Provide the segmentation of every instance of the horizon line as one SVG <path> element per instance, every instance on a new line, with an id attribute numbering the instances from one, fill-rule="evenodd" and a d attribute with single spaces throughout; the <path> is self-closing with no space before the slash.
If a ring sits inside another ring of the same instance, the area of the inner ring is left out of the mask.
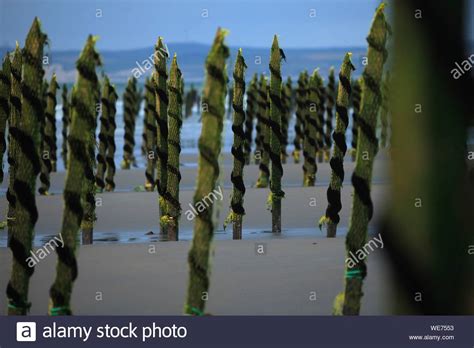
<path id="1" fill-rule="evenodd" d="M 288 50 L 328 50 L 335 49 L 333 50 L 354 49 L 358 49 L 367 48 L 367 46 L 356 45 L 350 46 L 337 46 L 305 47 L 299 46 L 301 47 L 288 47 L 282 46 L 283 49 Z M 167 45 L 195 45 L 207 47 L 211 47 L 212 43 L 209 44 L 195 41 L 176 41 L 174 42 L 164 43 Z M 154 44 L 146 47 L 145 46 L 133 48 L 102 49 L 101 52 L 110 52 L 129 51 L 133 51 L 149 49 L 154 47 Z M 234 49 L 269 49 L 272 45 L 264 46 L 255 46 L 251 45 L 247 46 L 228 45 L 229 48 Z M 51 44 L 50 51 L 63 52 L 74 51 L 74 52 L 82 50 L 82 47 L 78 48 L 54 49 Z M 4 44 L 0 46 L 1 49 L 14 49 L 16 45 Z M 100 37 L 98 41 L 98 46 L 100 46 Z"/>

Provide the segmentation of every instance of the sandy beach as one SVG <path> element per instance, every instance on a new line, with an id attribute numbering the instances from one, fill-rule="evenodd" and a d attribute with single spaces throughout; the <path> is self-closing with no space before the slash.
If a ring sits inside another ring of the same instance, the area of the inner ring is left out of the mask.
<path id="1" fill-rule="evenodd" d="M 102 2 L 8 1 L 2 2 L 0 57 L 0 236 L 0 348 L 30 342 L 41 347 L 127 347 L 144 345 L 206 347 L 391 347 L 474 346 L 474 237 L 471 220 L 474 215 L 474 110 L 471 98 L 474 67 L 474 0 L 416 6 L 408 1 L 215 1 Z"/>
<path id="2" fill-rule="evenodd" d="M 132 170 L 118 170 L 116 177 L 116 192 L 97 194 L 97 206 L 96 213 L 98 218 L 95 225 L 95 234 L 115 234 L 115 238 L 119 238 L 121 233 L 138 239 L 151 230 L 155 235 L 158 231 L 157 192 L 134 192 L 135 188 L 144 183 L 144 169 L 134 169 Z M 282 221 L 285 236 L 292 236 L 291 229 L 299 229 L 318 237 L 325 235 L 317 227 L 318 220 L 324 213 L 327 206 L 326 192 L 330 176 L 330 167 L 328 162 L 318 164 L 319 168 L 315 187 L 302 188 L 302 164 L 285 164 L 283 182 L 286 195 L 283 202 Z M 244 206 L 247 212 L 244 218 L 244 230 L 262 234 L 271 228 L 271 215 L 267 208 L 266 202 L 270 189 L 253 188 L 258 176 L 258 166 L 253 164 L 245 167 L 244 179 L 247 189 Z M 60 231 L 63 206 L 62 189 L 64 182 L 65 172 L 58 172 L 51 175 L 51 196 L 36 196 L 39 215 L 35 230 L 38 237 L 55 235 Z M 183 213 L 180 221 L 182 238 L 190 240 L 192 236 L 193 221 L 186 218 L 185 211 L 189 209 L 193 201 L 194 189 L 197 167 L 184 165 L 181 169 L 182 178 L 180 186 L 180 197 Z M 231 228 L 223 231 L 223 224 L 229 210 L 232 187 L 230 180 L 231 165 L 223 164 L 221 169 L 223 200 L 216 200 L 216 206 L 219 210 L 218 232 L 222 235 L 227 235 L 232 238 Z M 384 198 L 388 182 L 384 159 L 375 163 L 373 182 L 373 198 L 376 209 L 373 222 L 377 221 L 378 214 L 383 211 Z M 345 165 L 346 175 L 341 199 L 343 203 L 339 228 L 343 234 L 347 228 L 350 215 L 352 187 L 350 180 L 355 163 L 347 161 Z M 6 212 L 8 203 L 5 198 L 0 200 L 0 212 Z M 0 236 L 1 245 L 6 246 L 6 231 L 1 231 Z M 8 177 L 1 187 L 5 193 Z M 156 239 L 156 235 L 150 237 Z"/>
<path id="3" fill-rule="evenodd" d="M 344 238 L 329 239 L 305 238 L 299 239 L 266 241 L 266 255 L 258 255 L 255 250 L 256 241 L 245 240 L 237 241 L 216 241 L 214 245 L 211 282 L 207 312 L 216 315 L 331 315 L 334 296 L 343 289 Z M 168 242 L 154 244 L 156 251 L 149 244 L 84 246 L 79 249 L 79 276 L 75 284 L 72 302 L 74 313 L 80 315 L 178 315 L 182 313 L 187 285 L 188 268 L 186 260 L 190 242 Z M 380 315 L 389 313 L 387 306 L 389 295 L 388 283 L 380 250 L 376 250 L 369 258 L 368 266 L 369 272 L 366 282 L 361 314 Z M 51 255 L 38 264 L 30 284 L 31 315 L 47 314 L 48 292 L 54 278 L 55 255 Z M 9 273 L 11 260 L 9 252 L 4 247 L 0 251 L 0 288 L 5 288 L 7 281 L 5 275 Z M 1 296 L 0 303 L 1 308 L 6 308 L 5 297 Z M 316 300 L 309 299 L 315 291 Z"/>
<path id="4" fill-rule="evenodd" d="M 302 164 L 285 163 L 283 183 L 286 196 L 283 202 L 282 233 L 279 237 L 271 233 L 271 215 L 266 206 L 269 189 L 253 188 L 258 176 L 258 166 L 253 164 L 246 167 L 244 177 L 246 186 L 243 240 L 233 242 L 231 225 L 224 231 L 223 222 L 228 213 L 231 190 L 230 174 L 232 157 L 223 153 L 221 181 L 223 200 L 215 202 L 220 211 L 213 249 L 211 284 L 207 312 L 218 315 L 264 315 L 269 314 L 312 315 L 331 315 L 334 297 L 343 289 L 343 280 L 345 253 L 345 235 L 348 229 L 353 189 L 350 180 L 355 165 L 349 158 L 345 163 L 346 176 L 342 193 L 343 204 L 337 239 L 327 239 L 317 225 L 327 206 L 326 191 L 330 176 L 329 163 L 319 163 L 316 187 L 302 187 Z M 79 275 L 74 288 L 72 304 L 75 314 L 182 314 L 188 273 L 187 255 L 192 237 L 193 221 L 187 219 L 184 213 L 192 202 L 197 168 L 197 156 L 187 155 L 182 165 L 181 198 L 183 213 L 180 219 L 180 242 L 160 242 L 157 212 L 157 192 L 136 192 L 135 188 L 143 183 L 145 171 L 141 168 L 116 172 L 117 192 L 97 194 L 100 204 L 97 208 L 94 245 L 78 247 Z M 40 219 L 37 223 L 35 244 L 38 248 L 60 231 L 63 206 L 62 190 L 65 172 L 58 172 L 51 175 L 51 196 L 36 196 Z M 383 249 L 377 249 L 368 257 L 369 274 L 365 283 L 362 314 L 379 315 L 388 313 L 389 285 L 383 258 Z M 39 263 L 31 280 L 30 297 L 33 304 L 30 314 L 45 314 L 47 310 L 48 291 L 54 277 L 56 258 L 54 252 Z M 382 153 L 375 163 L 372 190 L 375 212 L 369 231 L 374 234 L 377 220 L 383 211 L 388 185 L 386 154 Z M 0 260 L 0 288 L 6 288 L 11 265 L 11 252 L 6 247 L 6 230 L 2 230 L 1 235 Z M 256 245 L 265 244 L 265 255 L 256 254 Z M 4 196 L 0 201 L 0 211 L 7 211 L 7 203 Z M 6 308 L 6 298 L 0 296 L 0 307 Z M 5 180 L 1 190 L 6 190 Z"/>

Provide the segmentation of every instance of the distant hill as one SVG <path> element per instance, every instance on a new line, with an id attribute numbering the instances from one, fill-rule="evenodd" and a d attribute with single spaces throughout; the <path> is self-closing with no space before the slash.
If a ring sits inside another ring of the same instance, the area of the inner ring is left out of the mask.
<path id="1" fill-rule="evenodd" d="M 366 47 L 355 47 L 351 48 L 301 49 L 284 49 L 286 60 L 282 66 L 283 77 L 290 76 L 295 80 L 300 72 L 306 68 L 310 73 L 315 68 L 319 67 L 322 75 L 327 76 L 330 67 L 333 66 L 338 70 L 345 53 L 349 51 L 353 53 L 353 62 L 356 68 L 355 76 L 360 75 L 362 71 L 362 59 L 366 52 Z M 104 65 L 103 69 L 111 78 L 114 83 L 123 83 L 131 76 L 134 68 L 136 73 L 150 66 L 150 62 L 154 51 L 153 47 L 140 49 L 109 51 L 100 51 Z M 201 83 L 204 77 L 204 65 L 210 46 L 196 43 L 172 43 L 168 45 L 171 56 L 176 52 L 178 56 L 178 61 L 186 82 Z M 46 50 L 50 63 L 46 73 L 50 76 L 54 70 L 58 76 L 58 80 L 62 83 L 69 83 L 74 82 L 76 74 L 75 69 L 75 63 L 81 51 L 50 51 Z M 269 55 L 270 48 L 243 48 L 243 53 L 248 67 L 246 75 L 248 79 L 256 72 L 261 73 L 268 73 Z M 229 72 L 233 66 L 238 48 L 230 47 L 231 57 L 229 63 Z M 0 52 L 2 56 L 13 49 L 0 46 Z M 150 68 L 139 79 L 143 81 L 145 76 L 149 75 L 154 68 Z"/>

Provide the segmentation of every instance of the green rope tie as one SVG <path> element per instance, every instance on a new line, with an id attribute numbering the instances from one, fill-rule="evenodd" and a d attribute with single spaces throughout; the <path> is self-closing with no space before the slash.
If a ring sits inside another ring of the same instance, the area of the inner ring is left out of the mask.
<path id="1" fill-rule="evenodd" d="M 191 312 L 192 314 L 193 315 L 198 316 L 202 316 L 206 315 L 199 309 L 195 307 L 187 305 L 186 308 L 186 312 Z"/>
<path id="2" fill-rule="evenodd" d="M 52 316 L 69 315 L 71 314 L 71 309 L 67 306 L 63 306 L 61 307 L 52 307 L 50 310 L 50 315 Z"/>
<path id="3" fill-rule="evenodd" d="M 25 302 L 19 303 L 21 302 L 15 303 L 10 301 L 8 304 L 8 308 L 10 309 L 17 310 L 23 311 L 21 310 L 26 310 L 28 313 L 31 307 L 31 303 L 27 302 Z"/>
<path id="4" fill-rule="evenodd" d="M 353 270 L 347 270 L 345 274 L 345 278 L 347 279 L 351 279 L 355 278 L 359 279 L 363 279 L 362 275 L 362 271 L 360 269 L 357 269 Z"/>

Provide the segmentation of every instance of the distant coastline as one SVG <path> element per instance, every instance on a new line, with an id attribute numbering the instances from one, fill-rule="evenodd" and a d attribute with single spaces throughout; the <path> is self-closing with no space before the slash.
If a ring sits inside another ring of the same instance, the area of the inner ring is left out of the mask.
<path id="1" fill-rule="evenodd" d="M 334 48 L 284 48 L 286 59 L 282 66 L 283 77 L 291 76 L 295 83 L 299 73 L 305 69 L 309 71 L 319 67 L 323 77 L 327 76 L 331 65 L 338 69 L 345 52 L 353 52 L 353 62 L 356 67 L 355 77 L 361 74 L 363 68 L 362 59 L 366 54 L 367 47 L 336 47 Z M 107 50 L 100 52 L 104 64 L 103 69 L 115 84 L 125 83 L 132 74 L 132 70 L 140 63 L 150 57 L 153 53 L 153 46 L 146 48 L 121 50 L 113 51 Z M 203 67 L 210 45 L 191 43 L 169 43 L 168 47 L 171 54 L 177 53 L 181 70 L 187 83 L 199 84 L 203 82 L 204 74 Z M 59 83 L 74 83 L 76 77 L 75 62 L 80 52 L 79 50 L 62 50 L 55 51 L 52 46 L 49 55 L 50 66 L 46 70 L 46 77 L 50 77 L 54 71 L 57 75 Z M 242 47 L 243 52 L 248 68 L 246 72 L 246 76 L 249 81 L 254 73 L 268 73 L 269 47 Z M 231 56 L 229 62 L 229 70 L 232 67 L 238 47 L 230 47 Z M 13 48 L 0 47 L 0 55 L 4 54 Z M 150 72 L 141 76 L 139 83 L 143 83 L 145 78 Z"/>

